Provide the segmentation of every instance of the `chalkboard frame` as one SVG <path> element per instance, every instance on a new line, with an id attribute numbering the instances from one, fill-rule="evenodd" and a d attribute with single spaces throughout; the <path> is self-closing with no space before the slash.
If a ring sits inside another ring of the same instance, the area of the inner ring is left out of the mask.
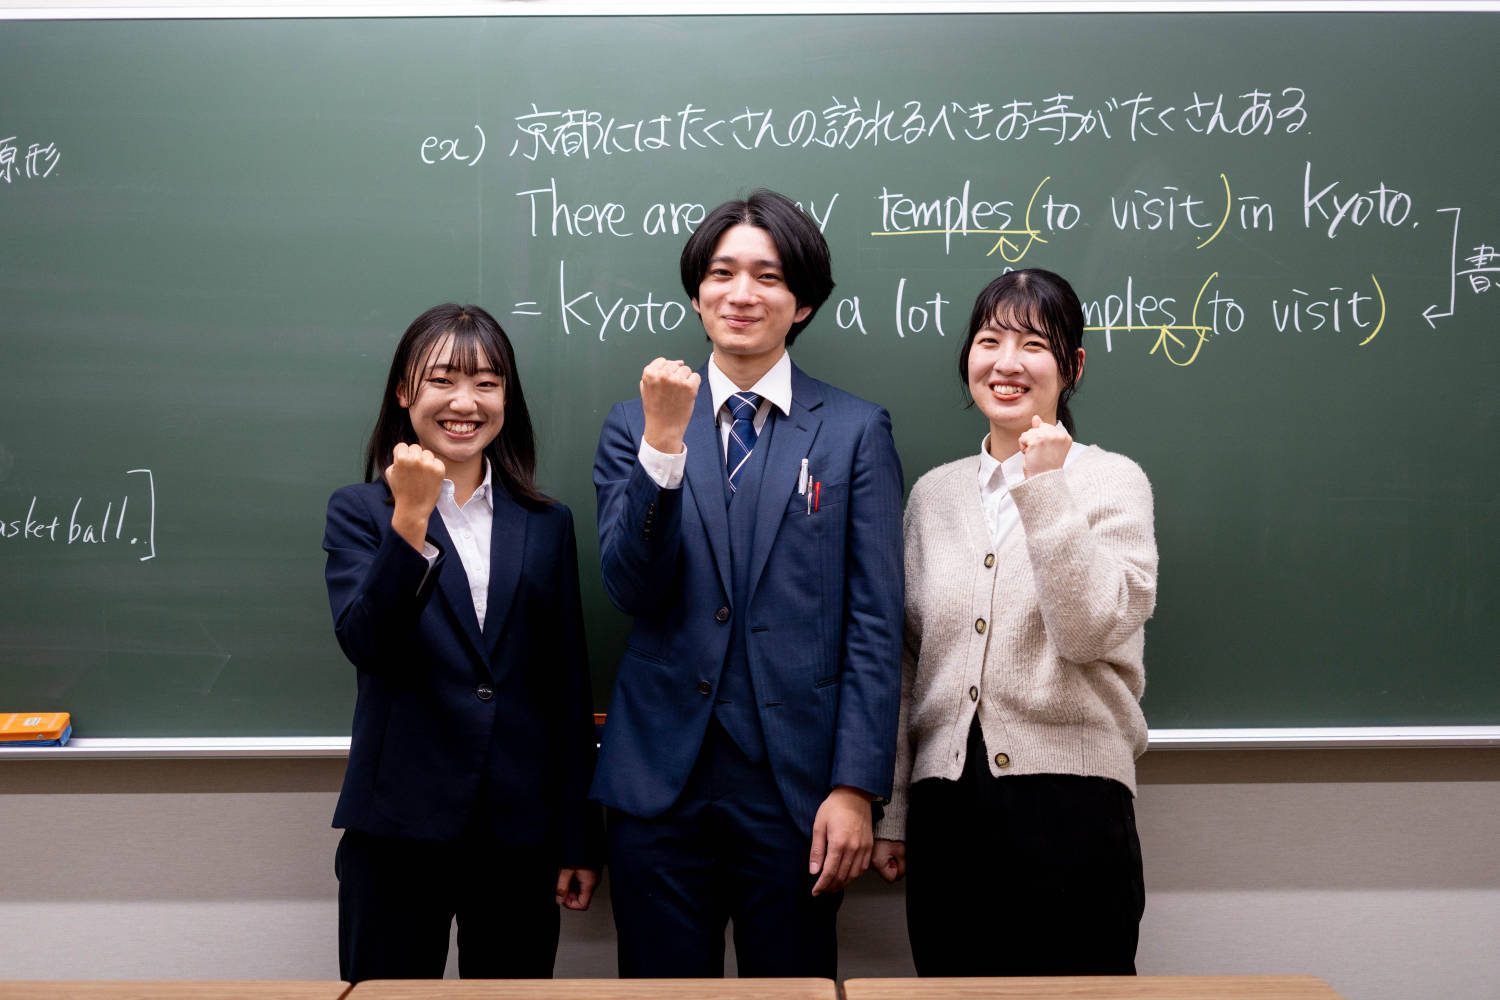
<path id="1" fill-rule="evenodd" d="M 559 17 L 703 15 L 702 4 L 683 0 L 492 0 L 488 2 L 374 3 L 362 0 L 290 6 L 273 2 L 231 2 L 208 4 L 183 0 L 149 4 L 135 2 L 95 3 L 0 0 L 0 20 L 40 20 L 267 19 L 499 17 Z M 713 15 L 964 13 L 1216 13 L 1424 13 L 1500 11 L 1500 0 L 1277 0 L 1268 3 L 1249 0 L 1026 0 L 730 0 L 716 5 Z"/>

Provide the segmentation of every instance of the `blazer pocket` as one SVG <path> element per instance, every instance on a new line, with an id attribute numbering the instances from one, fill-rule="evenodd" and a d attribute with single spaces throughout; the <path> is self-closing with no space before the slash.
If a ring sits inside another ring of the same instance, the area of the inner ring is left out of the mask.
<path id="1" fill-rule="evenodd" d="M 847 502 L 848 484 L 831 484 L 823 483 L 816 493 L 817 511 L 813 512 L 813 517 L 831 507 L 841 506 Z M 794 492 L 786 507 L 786 515 L 801 513 L 805 515 L 811 510 L 812 490 L 810 485 L 808 494 L 801 494 Z"/>
<path id="2" fill-rule="evenodd" d="M 635 658 L 656 664 L 666 665 L 667 661 L 662 657 L 650 652 L 643 650 L 638 646 L 627 644 L 625 651 L 627 657 Z"/>

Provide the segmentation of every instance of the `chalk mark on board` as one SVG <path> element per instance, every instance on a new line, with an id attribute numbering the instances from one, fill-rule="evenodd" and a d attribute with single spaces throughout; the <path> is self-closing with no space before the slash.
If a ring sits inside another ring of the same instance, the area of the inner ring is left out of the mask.
<path id="1" fill-rule="evenodd" d="M 155 505 L 154 476 L 151 470 L 147 468 L 127 470 L 127 475 L 144 473 L 147 478 L 150 500 L 150 512 L 148 536 L 148 543 L 149 553 L 141 557 L 139 561 L 147 561 L 155 558 L 156 554 L 154 537 L 155 527 Z"/>
<path id="2" fill-rule="evenodd" d="M 1457 246 L 1461 209 L 1457 207 L 1436 209 L 1437 213 L 1451 212 L 1454 216 L 1452 239 L 1450 250 L 1449 281 L 1450 281 L 1449 300 L 1446 312 L 1436 312 L 1438 307 L 1436 303 L 1430 305 L 1422 314 L 1433 330 L 1437 328 L 1436 319 L 1453 317 L 1455 311 L 1457 267 Z"/>

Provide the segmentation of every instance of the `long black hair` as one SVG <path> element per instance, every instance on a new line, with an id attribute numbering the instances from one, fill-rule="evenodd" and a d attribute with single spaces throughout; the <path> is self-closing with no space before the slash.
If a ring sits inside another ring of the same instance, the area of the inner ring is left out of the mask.
<path id="1" fill-rule="evenodd" d="M 481 307 L 446 303 L 428 309 L 410 324 L 396 348 L 380 410 L 366 450 L 365 482 L 374 482 L 391 463 L 394 449 L 397 443 L 419 443 L 407 409 L 399 404 L 398 393 L 414 399 L 435 353 L 449 337 L 452 341 L 450 364 L 471 376 L 483 367 L 493 368 L 504 388 L 504 416 L 500 432 L 484 451 L 493 479 L 516 501 L 532 507 L 553 502 L 537 490 L 534 480 L 536 457 L 535 439 L 511 343 L 497 321 Z"/>
<path id="2" fill-rule="evenodd" d="M 968 361 L 972 345 L 977 333 L 993 320 L 1011 328 L 1028 330 L 1044 337 L 1056 362 L 1062 382 L 1058 403 L 1058 420 L 1071 436 L 1075 433 L 1074 421 L 1067 405 L 1082 375 L 1078 354 L 1082 344 L 1084 316 L 1080 301 L 1069 283 L 1057 273 L 1039 268 L 1009 271 L 992 280 L 979 295 L 973 307 L 967 333 L 958 357 L 958 374 L 967 396 L 969 392 Z"/>

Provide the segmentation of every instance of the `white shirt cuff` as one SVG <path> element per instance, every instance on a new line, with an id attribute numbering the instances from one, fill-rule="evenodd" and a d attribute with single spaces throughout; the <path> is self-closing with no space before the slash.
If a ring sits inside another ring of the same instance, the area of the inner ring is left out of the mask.
<path id="1" fill-rule="evenodd" d="M 417 591 L 419 593 L 426 582 L 439 555 L 439 550 L 429 541 L 424 540 L 421 556 L 427 561 L 427 570 L 424 574 Z"/>
<path id="2" fill-rule="evenodd" d="M 684 476 L 687 450 L 685 444 L 682 452 L 675 454 L 666 454 L 657 450 L 642 439 L 639 451 L 638 459 L 643 469 L 661 489 L 679 489 Z"/>

